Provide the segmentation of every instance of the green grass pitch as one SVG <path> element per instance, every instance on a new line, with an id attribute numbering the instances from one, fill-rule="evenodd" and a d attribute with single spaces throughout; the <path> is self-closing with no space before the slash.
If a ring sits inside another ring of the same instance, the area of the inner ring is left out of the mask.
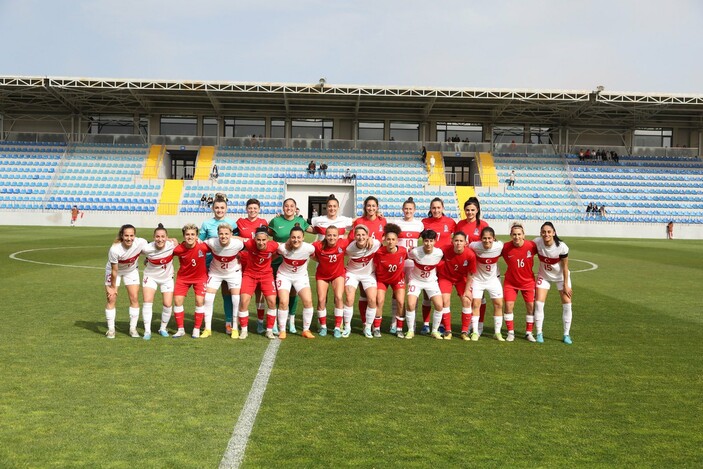
<path id="1" fill-rule="evenodd" d="M 703 241 L 570 238 L 572 271 L 589 268 L 580 259 L 598 264 L 598 270 L 573 273 L 574 295 L 573 347 L 561 343 L 561 309 L 556 292 L 551 293 L 546 306 L 545 343 L 540 346 L 520 339 L 524 330 L 524 305 L 516 303 L 516 343 L 498 343 L 486 335 L 477 343 L 434 340 L 419 336 L 408 342 L 387 335 L 374 341 L 362 338 L 357 315 L 351 339 L 290 337 L 282 343 L 245 455 L 244 467 L 471 467 L 544 467 L 583 466 L 638 467 L 703 466 L 703 318 L 699 291 L 703 282 Z M 215 335 L 207 340 L 153 338 L 150 342 L 128 337 L 126 291 L 119 291 L 116 340 L 105 340 L 103 273 L 108 248 L 118 229 L 22 227 L 1 227 L 0 260 L 2 326 L 0 330 L 0 467 L 214 467 L 219 464 L 269 341 L 255 334 L 243 342 L 225 337 L 220 297 L 216 302 Z M 192 299 L 186 305 L 187 331 L 192 327 Z M 10 259 L 12 253 L 28 250 L 16 256 L 39 264 Z M 154 325 L 160 319 L 156 295 Z M 459 322 L 458 308 L 452 308 L 455 325 Z M 150 229 L 138 233 L 150 239 Z"/>

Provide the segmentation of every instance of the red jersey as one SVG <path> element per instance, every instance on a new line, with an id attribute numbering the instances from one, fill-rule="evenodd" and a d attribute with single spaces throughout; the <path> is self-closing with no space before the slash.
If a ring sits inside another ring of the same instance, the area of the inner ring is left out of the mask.
<path id="1" fill-rule="evenodd" d="M 386 246 L 381 246 L 379 250 L 374 254 L 374 261 L 377 281 L 380 283 L 391 284 L 395 284 L 404 281 L 405 275 L 404 266 L 408 256 L 407 250 L 401 246 L 397 246 L 396 252 L 392 253 L 388 251 Z"/>
<path id="2" fill-rule="evenodd" d="M 249 239 L 253 239 L 255 236 L 256 229 L 260 227 L 268 228 L 268 222 L 262 218 L 258 218 L 252 221 L 247 218 L 240 218 L 236 221 L 236 225 L 239 232 L 239 236 Z M 242 267 L 246 267 L 248 256 L 248 252 L 241 252 L 239 256 Z"/>
<path id="3" fill-rule="evenodd" d="M 456 253 L 453 246 L 441 248 L 444 254 L 443 258 L 443 262 L 437 270 L 439 279 L 445 279 L 455 283 L 466 281 L 468 273 L 476 274 L 476 255 L 472 250 L 466 247 L 462 253 Z"/>
<path id="4" fill-rule="evenodd" d="M 208 275 L 208 271 L 206 263 L 206 255 L 210 250 L 209 245 L 199 240 L 194 247 L 190 248 L 186 247 L 184 241 L 174 248 L 173 255 L 179 258 L 180 265 L 177 274 L 177 281 L 188 284 L 203 283 L 207 281 Z"/>
<path id="5" fill-rule="evenodd" d="M 272 274 L 272 268 L 271 263 L 278 249 L 278 243 L 270 240 L 268 241 L 264 250 L 258 250 L 255 239 L 251 239 L 244 244 L 247 254 L 248 261 L 244 268 L 244 272 L 247 276 L 254 277 L 260 277 L 268 274 Z"/>
<path id="6" fill-rule="evenodd" d="M 527 289 L 534 288 L 535 284 L 535 278 L 533 270 L 534 260 L 534 256 L 537 255 L 537 246 L 533 241 L 525 240 L 523 246 L 517 247 L 511 242 L 506 242 L 503 247 L 501 254 L 507 265 L 507 269 L 504 283 L 518 289 Z"/>
<path id="7" fill-rule="evenodd" d="M 315 250 L 315 257 L 318 261 L 318 265 L 316 271 L 316 279 L 324 280 L 328 281 L 338 277 L 345 277 L 345 271 L 344 258 L 347 247 L 352 240 L 339 238 L 335 246 L 324 249 L 321 241 L 317 241 L 313 243 Z"/>
<path id="8" fill-rule="evenodd" d="M 484 220 L 479 220 L 479 224 L 477 228 L 475 221 L 469 222 L 465 219 L 458 222 L 456 226 L 455 232 L 459 231 L 464 232 L 467 236 L 467 243 L 478 241 L 481 241 L 481 233 L 484 228 L 489 227 L 488 223 Z"/>
<path id="9" fill-rule="evenodd" d="M 356 219 L 352 224 L 352 228 L 350 229 L 349 238 L 354 238 L 354 231 L 356 226 L 361 225 L 365 225 L 369 230 L 369 237 L 376 239 L 380 241 L 383 237 L 383 231 L 388 221 L 383 217 L 378 216 L 375 220 L 371 220 L 363 216 Z"/>
<path id="10" fill-rule="evenodd" d="M 421 220 L 425 229 L 431 229 L 437 232 L 437 238 L 435 244 L 435 248 L 441 249 L 446 246 L 450 246 L 452 235 L 456 227 L 456 222 L 449 217 L 443 215 L 441 218 L 428 217 Z"/>

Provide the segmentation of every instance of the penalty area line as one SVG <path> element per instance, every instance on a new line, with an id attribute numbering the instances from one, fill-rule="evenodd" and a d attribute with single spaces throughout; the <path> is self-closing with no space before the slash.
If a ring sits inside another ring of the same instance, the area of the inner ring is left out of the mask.
<path id="1" fill-rule="evenodd" d="M 243 461 L 246 448 L 250 435 L 264 395 L 280 344 L 280 340 L 274 339 L 268 346 L 265 352 L 260 366 L 237 422 L 235 426 L 231 437 L 219 466 L 220 469 L 239 468 Z"/>

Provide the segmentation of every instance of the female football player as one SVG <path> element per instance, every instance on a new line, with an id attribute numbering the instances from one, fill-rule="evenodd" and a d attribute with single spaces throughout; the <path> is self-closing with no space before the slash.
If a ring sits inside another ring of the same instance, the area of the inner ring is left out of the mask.
<path id="1" fill-rule="evenodd" d="M 153 312 L 153 302 L 157 287 L 159 287 L 162 295 L 162 305 L 161 324 L 159 330 L 159 334 L 164 337 L 168 337 L 167 326 L 171 316 L 172 310 L 174 285 L 173 253 L 176 243 L 168 239 L 168 232 L 160 222 L 154 232 L 154 240 L 145 247 L 142 252 L 146 257 L 147 262 L 144 270 L 142 284 L 143 300 L 142 313 L 145 331 L 144 339 L 148 341 L 151 337 L 151 323 Z"/>

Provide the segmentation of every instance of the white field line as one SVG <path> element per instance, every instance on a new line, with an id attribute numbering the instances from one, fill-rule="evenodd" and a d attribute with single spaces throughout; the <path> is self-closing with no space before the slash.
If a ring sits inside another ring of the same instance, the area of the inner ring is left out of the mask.
<path id="1" fill-rule="evenodd" d="M 41 248 L 25 250 L 16 252 L 9 255 L 9 258 L 18 261 L 31 263 L 43 265 L 65 267 L 75 268 L 92 269 L 104 270 L 104 267 L 86 266 L 51 263 L 37 261 L 25 259 L 18 257 L 21 254 L 32 252 L 52 250 L 71 249 L 79 249 L 99 247 L 101 246 L 74 246 L 72 247 L 61 247 Z"/>
<path id="2" fill-rule="evenodd" d="M 596 264 L 592 262 L 583 260 L 569 258 L 569 264 L 571 264 L 571 262 L 582 262 L 590 265 L 590 267 L 585 269 L 577 270 L 570 270 L 571 273 L 586 272 L 595 270 L 599 268 L 600 267 Z"/>

